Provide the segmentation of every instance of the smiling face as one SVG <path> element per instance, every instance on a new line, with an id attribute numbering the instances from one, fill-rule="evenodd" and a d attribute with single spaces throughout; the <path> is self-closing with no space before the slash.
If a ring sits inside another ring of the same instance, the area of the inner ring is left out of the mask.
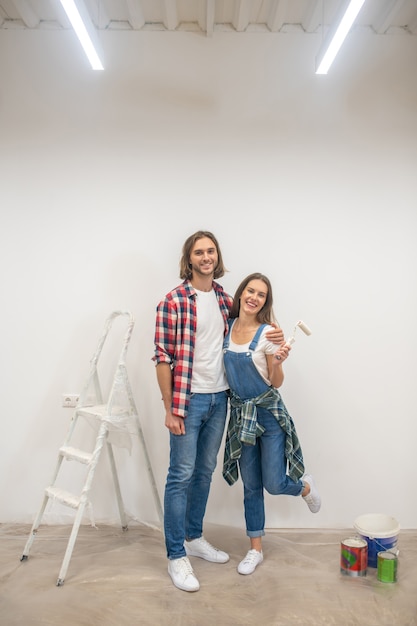
<path id="1" fill-rule="evenodd" d="M 214 274 L 216 268 L 218 263 L 218 256 L 217 249 L 213 241 L 207 237 L 204 237 L 197 240 L 191 250 L 189 260 L 193 276 L 207 277 Z"/>
<path id="2" fill-rule="evenodd" d="M 268 285 L 262 280 L 258 279 L 254 279 L 249 281 L 245 288 L 244 288 L 240 297 L 240 310 L 246 314 L 256 316 L 264 306 L 267 300 L 268 292 Z"/>

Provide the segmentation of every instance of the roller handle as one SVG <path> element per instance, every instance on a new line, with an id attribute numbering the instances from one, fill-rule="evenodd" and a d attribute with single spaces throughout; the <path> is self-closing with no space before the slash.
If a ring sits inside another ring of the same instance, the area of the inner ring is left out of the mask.
<path id="1" fill-rule="evenodd" d="M 286 341 L 285 345 L 290 346 L 295 342 L 295 332 L 298 326 L 306 335 L 311 335 L 311 331 L 310 329 L 303 321 L 299 320 L 296 325 L 294 330 L 294 334 L 290 337 Z"/>

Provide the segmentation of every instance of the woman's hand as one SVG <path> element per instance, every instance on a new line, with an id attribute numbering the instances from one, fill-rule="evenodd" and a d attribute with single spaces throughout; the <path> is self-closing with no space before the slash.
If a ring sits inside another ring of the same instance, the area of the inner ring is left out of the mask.
<path id="1" fill-rule="evenodd" d="M 274 362 L 277 361 L 281 363 L 287 359 L 289 354 L 290 349 L 291 351 L 291 347 L 288 343 L 283 343 L 277 350 L 274 354 L 273 356 L 274 358 Z"/>
<path id="2" fill-rule="evenodd" d="M 282 367 L 283 362 L 288 358 L 289 352 L 291 350 L 291 346 L 287 343 L 283 343 L 276 351 L 273 355 L 267 355 L 268 370 L 270 383 L 273 387 L 278 388 L 283 384 L 284 378 L 284 371 Z"/>

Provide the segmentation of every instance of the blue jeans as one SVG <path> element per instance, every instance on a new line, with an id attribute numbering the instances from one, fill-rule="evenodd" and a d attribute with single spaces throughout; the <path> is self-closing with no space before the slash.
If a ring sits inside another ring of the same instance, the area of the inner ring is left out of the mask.
<path id="1" fill-rule="evenodd" d="M 272 495 L 282 494 L 286 495 L 299 496 L 303 490 L 304 486 L 301 480 L 295 482 L 287 474 L 287 461 L 285 455 L 285 433 L 273 415 L 264 408 L 257 407 L 258 423 L 265 427 L 265 432 L 256 441 L 255 445 L 243 444 L 239 466 L 244 487 L 244 502 L 246 526 L 246 534 L 250 537 L 264 536 L 265 517 L 264 498 L 264 489 Z"/>
<path id="2" fill-rule="evenodd" d="M 210 394 L 195 393 L 191 395 L 188 412 L 185 422 L 186 433 L 182 435 L 174 435 L 170 432 L 170 462 L 165 489 L 164 504 L 164 526 L 167 555 L 169 559 L 176 559 L 185 556 L 184 539 L 191 540 L 201 537 L 203 532 L 203 523 L 213 472 L 217 463 L 217 457 L 224 431 L 227 409 L 228 396 L 226 391 Z"/>

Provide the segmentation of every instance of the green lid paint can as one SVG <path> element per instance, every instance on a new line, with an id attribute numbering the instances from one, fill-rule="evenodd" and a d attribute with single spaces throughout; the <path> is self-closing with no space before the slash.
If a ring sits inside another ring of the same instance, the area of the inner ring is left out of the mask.
<path id="1" fill-rule="evenodd" d="M 398 559 L 396 554 L 392 552 L 388 551 L 383 551 L 378 553 L 377 558 L 377 579 L 382 582 L 387 583 L 392 583 L 397 581 L 397 571 Z"/>

